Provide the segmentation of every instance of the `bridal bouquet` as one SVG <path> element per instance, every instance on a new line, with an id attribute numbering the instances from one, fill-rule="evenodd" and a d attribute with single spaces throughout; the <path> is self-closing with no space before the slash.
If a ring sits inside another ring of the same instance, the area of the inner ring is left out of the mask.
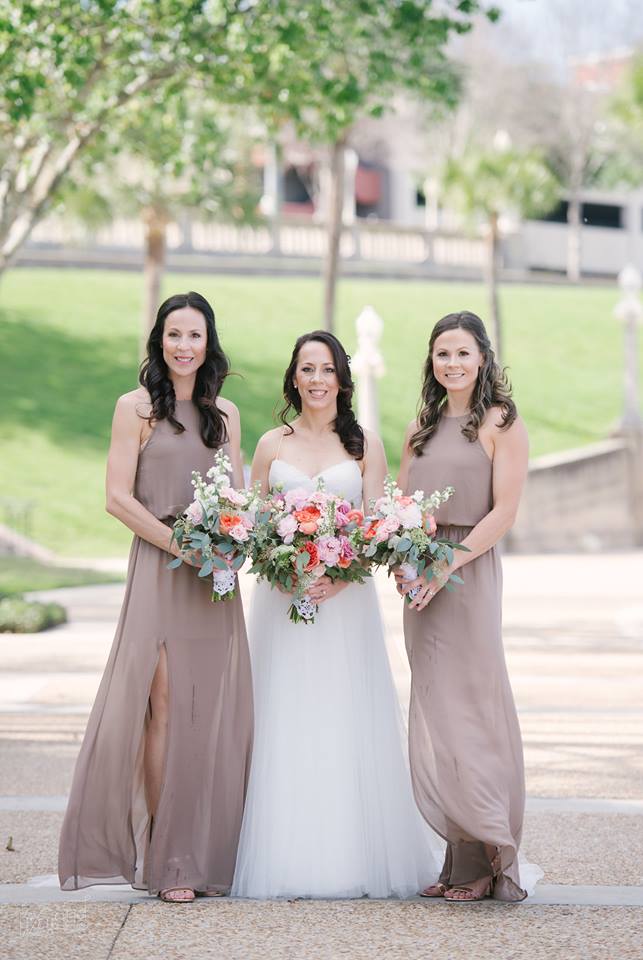
<path id="1" fill-rule="evenodd" d="M 255 522 L 257 496 L 256 491 L 238 491 L 230 485 L 231 462 L 220 449 L 215 456 L 214 465 L 208 470 L 205 480 L 197 470 L 192 473 L 193 501 L 174 523 L 173 536 L 182 552 L 198 552 L 203 561 L 198 573 L 199 578 L 212 575 L 213 586 L 212 595 L 213 602 L 235 597 L 236 573 L 242 565 L 250 550 Z M 177 557 L 167 565 L 172 569 L 181 565 L 183 558 Z"/>
<path id="2" fill-rule="evenodd" d="M 307 591 L 316 578 L 326 575 L 332 580 L 362 582 L 369 574 L 368 565 L 363 561 L 364 527 L 364 515 L 344 499 L 326 492 L 320 478 L 316 492 L 298 488 L 283 493 L 278 490 L 263 501 L 258 509 L 251 553 L 253 564 L 251 571 L 274 586 L 279 585 L 287 592 L 294 592 L 295 596 L 288 612 L 292 622 L 314 622 L 317 606 L 307 595 Z"/>
<path id="3" fill-rule="evenodd" d="M 419 489 L 411 496 L 405 496 L 390 475 L 385 479 L 385 494 L 370 504 L 370 512 L 364 534 L 365 541 L 364 556 L 376 567 L 387 566 L 389 575 L 393 568 L 400 567 L 405 579 L 410 580 L 422 575 L 429 581 L 438 574 L 439 569 L 453 561 L 453 549 L 468 550 L 459 543 L 435 536 L 437 529 L 434 511 L 451 497 L 455 491 L 453 487 L 447 487 L 442 491 L 436 491 L 428 497 Z M 415 587 L 406 595 L 408 602 L 419 593 L 420 587 Z M 450 582 L 463 583 L 462 579 L 453 573 L 449 578 Z M 447 581 L 446 589 L 453 589 Z"/>

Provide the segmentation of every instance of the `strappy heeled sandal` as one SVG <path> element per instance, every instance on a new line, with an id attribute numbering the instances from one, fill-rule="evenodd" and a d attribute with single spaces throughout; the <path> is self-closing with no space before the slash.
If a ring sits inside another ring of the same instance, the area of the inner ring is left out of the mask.
<path id="1" fill-rule="evenodd" d="M 195 899 L 195 892 L 189 888 L 185 887 L 177 887 L 173 888 L 167 888 L 162 890 L 158 893 L 158 897 L 164 902 L 171 903 L 192 903 Z M 171 896 L 175 893 L 186 893 L 190 896 Z"/>
<path id="2" fill-rule="evenodd" d="M 480 901 L 492 895 L 494 884 L 494 877 L 489 877 L 487 885 L 479 895 L 475 895 L 471 887 L 465 886 L 455 886 L 450 888 L 444 895 L 444 900 L 453 903 L 468 903 Z M 449 896 L 448 893 L 459 892 L 470 894 L 470 896 L 458 897 Z"/>

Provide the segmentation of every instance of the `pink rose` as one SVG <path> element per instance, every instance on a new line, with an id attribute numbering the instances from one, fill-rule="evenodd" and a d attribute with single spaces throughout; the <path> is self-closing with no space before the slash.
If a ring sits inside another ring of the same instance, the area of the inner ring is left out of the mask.
<path id="1" fill-rule="evenodd" d="M 277 526 L 278 535 L 281 537 L 285 544 L 291 544 L 298 526 L 296 518 L 291 515 L 287 515 L 280 520 Z"/>
<path id="2" fill-rule="evenodd" d="M 245 504 L 246 500 L 245 495 L 236 490 L 230 486 L 224 486 L 219 491 L 220 496 L 224 498 L 234 505 L 241 506 Z"/>
<path id="3" fill-rule="evenodd" d="M 341 555 L 341 544 L 339 539 L 334 537 L 321 537 L 317 543 L 319 560 L 330 566 L 336 565 Z"/>
<path id="4" fill-rule="evenodd" d="M 198 500 L 194 500 L 188 507 L 185 512 L 186 518 L 194 525 L 200 524 L 203 520 L 205 515 L 202 506 Z"/>
<path id="5" fill-rule="evenodd" d="M 342 511 L 337 511 L 335 515 L 335 524 L 338 529 L 342 529 L 350 523 L 350 521 L 347 514 Z"/>
<path id="6" fill-rule="evenodd" d="M 412 501 L 410 504 L 404 506 L 396 512 L 402 526 L 406 529 L 421 527 L 423 519 L 421 510 L 418 504 Z"/>
<path id="7" fill-rule="evenodd" d="M 229 530 L 229 536 L 233 539 L 238 542 L 245 542 L 249 539 L 249 534 L 247 529 L 242 523 L 238 523 Z"/>
<path id="8" fill-rule="evenodd" d="M 355 560 L 356 556 L 355 552 L 350 542 L 347 537 L 342 536 L 340 539 L 340 556 L 338 562 L 338 567 L 346 569 Z"/>
<path id="9" fill-rule="evenodd" d="M 302 510 L 309 502 L 310 495 L 308 491 L 302 488 L 295 488 L 285 493 L 285 503 L 287 511 L 296 510 Z"/>
<path id="10" fill-rule="evenodd" d="M 393 515 L 389 515 L 382 519 L 377 528 L 375 535 L 376 542 L 383 542 L 389 539 L 392 534 L 396 532 L 399 526 L 399 521 L 397 517 Z"/>

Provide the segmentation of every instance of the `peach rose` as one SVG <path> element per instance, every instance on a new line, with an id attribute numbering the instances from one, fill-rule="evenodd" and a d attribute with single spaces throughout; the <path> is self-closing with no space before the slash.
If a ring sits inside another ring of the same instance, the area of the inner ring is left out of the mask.
<path id="1" fill-rule="evenodd" d="M 237 525 L 241 524 L 241 519 L 238 515 L 222 513 L 219 518 L 219 524 L 221 532 L 225 534 L 229 534 L 232 528 L 236 527 Z"/>

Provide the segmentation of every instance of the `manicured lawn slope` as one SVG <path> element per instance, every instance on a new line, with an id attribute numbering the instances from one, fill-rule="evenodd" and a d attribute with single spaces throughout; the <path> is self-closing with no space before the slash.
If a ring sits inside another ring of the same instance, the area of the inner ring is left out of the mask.
<path id="1" fill-rule="evenodd" d="M 1 520 L 11 523 L 13 502 L 33 502 L 32 536 L 63 554 L 79 556 L 123 553 L 129 534 L 104 512 L 104 462 L 115 398 L 135 385 L 143 282 L 137 273 L 17 269 L 3 277 L 0 292 L 1 394 L 2 408 L 0 484 Z M 579 446 L 604 437 L 620 414 L 622 371 L 622 330 L 611 314 L 618 295 L 615 287 L 552 287 L 507 285 L 502 291 L 507 361 L 519 408 L 529 427 L 533 455 Z M 282 376 L 297 334 L 319 326 L 321 290 L 318 280 L 174 275 L 166 278 L 163 295 L 192 288 L 201 291 L 215 306 L 221 339 L 238 375 L 229 379 L 224 391 L 241 409 L 244 450 L 250 460 L 258 436 L 273 424 L 272 411 L 279 400 Z M 404 428 L 414 413 L 430 326 L 445 312 L 465 308 L 486 314 L 486 299 L 482 285 L 465 284 L 346 280 L 339 287 L 337 332 L 351 354 L 356 350 L 355 317 L 370 302 L 386 321 L 382 347 L 388 372 L 381 382 L 382 433 L 392 468 L 397 466 Z"/>

